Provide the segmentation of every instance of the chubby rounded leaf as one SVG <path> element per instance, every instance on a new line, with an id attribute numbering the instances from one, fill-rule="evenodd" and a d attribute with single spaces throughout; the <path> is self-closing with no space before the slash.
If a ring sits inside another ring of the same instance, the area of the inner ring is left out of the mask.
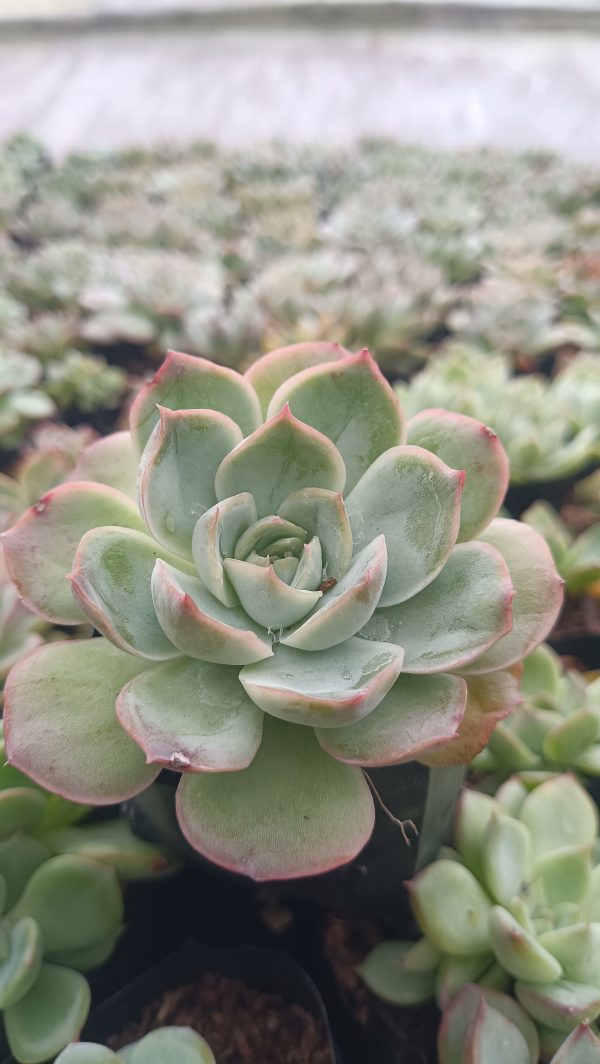
<path id="1" fill-rule="evenodd" d="M 232 667 L 185 659 L 160 665 L 136 677 L 122 689 L 117 702 L 117 711 L 122 725 L 146 753 L 148 762 L 165 766 L 180 771 L 226 771 L 244 769 L 253 759 L 261 742 L 263 714 L 248 697 L 238 679 L 238 670 Z"/>
<path id="2" fill-rule="evenodd" d="M 250 619 L 241 609 L 226 607 L 208 591 L 197 578 L 184 573 L 159 559 L 155 565 L 151 582 L 152 596 L 157 617 L 167 637 L 182 653 L 201 660 L 233 665 L 242 665 L 272 656 L 271 641 Z"/>
<path id="3" fill-rule="evenodd" d="M 519 1004 L 506 994 L 484 986 L 465 985 L 444 1010 L 438 1034 L 438 1044 L 439 1064 L 463 1064 L 466 1036 L 483 1002 L 491 1009 L 511 1022 L 520 1032 L 524 1039 L 528 1054 L 523 1059 L 529 1064 L 538 1064 L 539 1054 L 539 1039 L 535 1026 Z M 481 1064 L 495 1064 L 498 1046 L 487 1047 L 486 1055 L 481 1058 Z M 515 1063 L 522 1057 L 512 1055 L 510 1059 Z"/>
<path id="4" fill-rule="evenodd" d="M 350 355 L 341 360 L 307 368 L 282 384 L 273 395 L 268 408 L 267 417 L 275 416 L 288 402 L 294 416 L 334 440 L 346 466 L 346 489 L 348 493 L 377 457 L 390 448 L 403 442 L 403 418 L 401 406 L 393 390 L 383 376 L 367 349 L 355 355 Z"/>
<path id="5" fill-rule="evenodd" d="M 428 677 L 400 676 L 380 703 L 365 717 L 355 723 L 337 728 L 317 729 L 317 736 L 323 748 L 332 756 L 344 762 L 368 766 L 392 765 L 419 757 L 429 750 L 445 744 L 455 736 L 466 704 L 467 690 L 465 681 L 457 677 L 441 674 Z"/>
<path id="6" fill-rule="evenodd" d="M 586 1023 L 576 1027 L 563 1042 L 558 1051 L 552 1058 L 551 1064 L 600 1064 L 600 1040 Z"/>
<path id="7" fill-rule="evenodd" d="M 499 963 L 515 978 L 532 982 L 548 982 L 558 979 L 562 973 L 561 965 L 536 939 L 528 930 L 521 925 L 509 911 L 501 906 L 494 906 L 489 916 L 489 940 Z"/>
<path id="8" fill-rule="evenodd" d="M 563 583 L 557 572 L 550 550 L 541 535 L 521 522 L 503 518 L 494 520 L 480 538 L 500 551 L 508 567 L 515 594 L 512 605 L 513 622 L 511 631 L 466 668 L 472 675 L 508 667 L 526 656 L 546 637 L 556 620 L 562 604 L 563 594 Z"/>
<path id="9" fill-rule="evenodd" d="M 485 885 L 494 899 L 502 905 L 507 904 L 514 895 L 520 893 L 530 874 L 531 848 L 531 838 L 525 825 L 518 820 L 501 814 L 494 814 L 482 842 L 481 859 Z"/>
<path id="10" fill-rule="evenodd" d="M 393 1005 L 411 1006 L 429 1000 L 433 995 L 436 966 L 424 971 L 417 971 L 410 966 L 411 955 L 415 948 L 415 943 L 388 939 L 375 946 L 357 967 L 359 974 L 371 991 L 383 1000 Z M 439 964 L 439 952 L 436 957 Z"/>
<path id="11" fill-rule="evenodd" d="M 69 1043 L 77 1039 L 88 1015 L 91 997 L 89 986 L 85 978 L 78 972 L 53 964 L 44 963 L 35 982 L 26 995 L 4 1012 L 5 1028 L 10 1048 L 15 1058 L 25 1064 L 40 1064 L 53 1058 Z"/>
<path id="12" fill-rule="evenodd" d="M 56 1064 L 123 1064 L 123 1058 L 105 1047 L 96 1044 L 80 1042 L 76 1044 L 74 1043 L 64 1049 L 56 1059 Z"/>
<path id="13" fill-rule="evenodd" d="M 6 910 L 12 908 L 34 871 L 51 856 L 51 851 L 46 843 L 20 832 L 12 835 L 0 842 L 0 875 L 6 886 Z"/>
<path id="14" fill-rule="evenodd" d="M 261 746 L 251 765 L 239 772 L 184 776 L 177 791 L 177 807 L 180 826 L 191 845 L 217 864 L 260 880 L 293 878 L 325 872 L 351 860 L 367 842 L 374 824 L 374 808 L 369 786 L 360 769 L 340 764 L 322 751 L 312 729 L 295 727 L 267 716 Z"/>
<path id="15" fill-rule="evenodd" d="M 32 832 L 41 824 L 48 805 L 48 796 L 34 788 L 29 786 L 5 788 L 0 791 L 0 838 L 4 838 L 16 832 Z"/>
<path id="16" fill-rule="evenodd" d="M 91 529 L 106 525 L 115 525 L 144 531 L 144 526 L 134 503 L 120 492 L 107 486 L 88 482 L 74 482 L 61 485 L 51 490 L 23 515 L 4 537 L 5 555 L 10 574 L 26 604 L 36 612 L 55 623 L 68 625 L 81 623 L 85 616 L 77 604 L 66 576 L 71 572 L 77 547 L 83 535 Z"/>
<path id="17" fill-rule="evenodd" d="M 243 532 L 257 520 L 256 506 L 250 493 L 243 492 L 212 507 L 198 519 L 192 535 L 192 552 L 197 571 L 205 587 L 221 602 L 228 607 L 236 606 L 238 599 L 230 585 L 223 568 L 223 559 L 234 554 L 236 543 Z"/>
<path id="18" fill-rule="evenodd" d="M 435 456 L 419 447 L 399 446 L 390 449 L 378 458 L 363 475 L 345 501 L 354 539 L 355 550 L 361 549 L 379 535 L 384 533 L 388 554 L 388 570 L 379 605 L 388 606 L 403 602 L 429 584 L 442 569 L 455 543 L 459 525 L 460 501 L 464 474 L 448 467 Z"/>
<path id="19" fill-rule="evenodd" d="M 600 982 L 600 923 L 580 923 L 558 928 L 539 934 L 539 941 L 562 965 L 565 978 L 576 982 L 598 986 Z"/>
<path id="20" fill-rule="evenodd" d="M 45 833 L 44 839 L 54 855 L 70 854 L 86 858 L 114 869 L 120 882 L 141 879 L 147 879 L 169 873 L 175 866 L 175 859 L 157 844 L 145 841 L 133 834 L 128 822 L 123 816 L 117 816 L 112 819 L 86 823 L 82 826 L 68 826 Z"/>
<path id="21" fill-rule="evenodd" d="M 289 585 L 278 576 L 273 565 L 261 566 L 248 561 L 231 558 L 224 561 L 224 570 L 246 613 L 259 625 L 274 632 L 294 624 L 309 613 L 323 595 L 321 591 L 301 590 Z"/>
<path id="22" fill-rule="evenodd" d="M 23 997 L 34 983 L 37 978 L 42 961 L 43 949 L 43 940 L 40 927 L 36 921 L 30 917 L 22 917 L 7 929 L 7 939 L 6 948 L 8 952 L 0 963 L 0 1008 L 3 1010 Z"/>
<path id="23" fill-rule="evenodd" d="M 304 529 L 311 536 L 319 540 L 322 552 L 323 578 L 339 580 L 348 569 L 351 561 L 353 547 L 352 532 L 341 492 L 335 492 L 321 488 L 305 488 L 293 493 L 286 498 L 279 507 L 278 513 L 282 518 L 293 521 Z"/>
<path id="24" fill-rule="evenodd" d="M 574 777 L 564 774 L 544 782 L 527 796 L 520 811 L 520 818 L 531 834 L 534 857 L 565 847 L 591 845 L 595 842 L 598 830 L 598 814 L 596 806 L 585 790 Z"/>
<path id="25" fill-rule="evenodd" d="M 407 427 L 407 443 L 420 446 L 434 453 L 450 467 L 464 469 L 466 476 L 461 502 L 460 529 L 457 542 L 463 542 L 477 537 L 496 515 L 507 490 L 509 478 L 509 467 L 508 458 L 496 434 L 489 428 L 475 419 L 461 414 L 439 409 L 430 409 L 421 412 L 409 420 Z"/>
<path id="26" fill-rule="evenodd" d="M 72 474 L 69 479 L 77 481 L 91 481 L 104 484 L 119 490 L 129 497 L 135 500 L 137 495 L 136 488 L 138 469 L 138 458 L 130 432 L 120 431 L 91 442 L 79 455 Z"/>
<path id="27" fill-rule="evenodd" d="M 498 721 L 509 715 L 522 701 L 517 670 L 502 670 L 478 676 L 466 676 L 468 691 L 467 705 L 458 730 L 458 736 L 438 751 L 427 754 L 419 759 L 432 767 L 437 766 L 468 763 L 481 751 L 488 741 Z"/>
<path id="28" fill-rule="evenodd" d="M 510 1019 L 483 1000 L 480 1004 L 477 1013 L 468 1028 L 464 1050 L 465 1064 L 485 1064 L 498 1056 L 499 1051 L 512 1064 L 530 1064 L 530 1055 L 526 1040 L 520 1030 Z"/>
<path id="29" fill-rule="evenodd" d="M 154 780 L 159 770 L 146 764 L 143 753 L 119 725 L 115 709 L 115 700 L 121 688 L 148 664 L 137 658 L 124 653 L 103 638 L 84 641 L 55 642 L 40 647 L 14 667 L 5 690 L 5 735 L 9 761 L 42 786 L 72 800 L 101 805 L 124 800 L 138 794 Z"/>
<path id="30" fill-rule="evenodd" d="M 107 526 L 92 530 L 84 535 L 76 553 L 73 571 L 70 576 L 73 591 L 85 614 L 100 632 L 121 649 L 150 659 L 161 660 L 177 656 L 179 652 L 166 636 L 156 616 L 151 593 L 151 576 L 158 557 L 175 565 L 180 564 L 177 558 L 159 546 L 152 538 L 141 532 Z"/>
<path id="31" fill-rule="evenodd" d="M 591 1023 L 600 1013 L 600 989 L 596 986 L 579 983 L 564 979 L 559 979 L 545 984 L 537 980 L 534 986 L 528 981 L 518 981 L 515 985 L 514 991 L 518 1000 L 524 1008 L 538 1023 L 553 1029 L 569 1031 L 581 1023 Z"/>
<path id="32" fill-rule="evenodd" d="M 172 410 L 212 410 L 220 412 L 235 421 L 244 435 L 253 432 L 261 422 L 260 408 L 257 396 L 249 382 L 233 370 L 202 358 L 170 351 L 155 376 L 142 388 L 132 406 L 130 416 L 130 424 L 132 435 L 140 453 L 146 445 L 159 418 L 158 407 L 166 407 Z"/>
<path id="33" fill-rule="evenodd" d="M 412 673 L 440 672 L 455 669 L 474 659 L 511 629 L 512 622 L 511 609 L 513 590 L 507 568 L 499 552 L 486 544 L 474 542 L 455 547 L 439 575 L 424 589 L 405 602 L 376 611 L 361 633 L 364 637 L 393 642 L 404 647 L 404 671 Z"/>
<path id="34" fill-rule="evenodd" d="M 278 645 L 272 658 L 243 668 L 239 677 L 250 698 L 266 712 L 287 721 L 326 728 L 336 728 L 357 720 L 369 713 L 380 703 L 397 678 L 401 670 L 403 653 L 401 648 L 353 638 L 338 646 L 310 654 L 291 648 Z"/>
<path id="35" fill-rule="evenodd" d="M 197 1033 L 190 1028 L 178 1027 L 167 1027 L 152 1031 L 136 1043 L 128 1060 L 129 1064 L 163 1064 L 169 1059 L 175 1064 L 216 1064 L 214 1056 L 207 1042 Z"/>
<path id="36" fill-rule="evenodd" d="M 284 382 L 310 367 L 342 359 L 351 354 L 337 343 L 321 342 L 292 344 L 265 354 L 254 362 L 245 373 L 245 377 L 253 387 L 258 396 L 264 417 L 266 417 L 269 404 L 274 393 Z"/>
<path id="37" fill-rule="evenodd" d="M 426 935 L 442 952 L 457 956 L 462 956 L 489 952 L 488 921 L 492 906 L 490 899 L 472 873 L 459 862 L 443 859 L 434 862 L 406 884 L 412 908 L 420 927 Z"/>
<path id="38" fill-rule="evenodd" d="M 191 557 L 193 531 L 198 519 L 216 503 L 215 475 L 223 459 L 244 437 L 235 422 L 223 414 L 210 410 L 188 410 L 172 411 L 165 407 L 159 410 L 160 419 L 142 455 L 138 483 L 140 509 L 151 533 L 164 546 L 185 557 Z"/>
<path id="39" fill-rule="evenodd" d="M 371 617 L 379 600 L 387 572 L 387 554 L 385 537 L 379 536 L 356 556 L 350 568 L 334 587 L 330 588 L 310 616 L 297 629 L 280 640 L 285 645 L 308 651 L 322 650 L 338 644 L 355 635 Z"/>

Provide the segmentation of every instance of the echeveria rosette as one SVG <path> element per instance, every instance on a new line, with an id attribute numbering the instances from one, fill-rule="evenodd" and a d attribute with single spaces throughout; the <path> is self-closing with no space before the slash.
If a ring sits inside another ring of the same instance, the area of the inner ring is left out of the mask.
<path id="1" fill-rule="evenodd" d="M 496 720 L 510 711 L 518 695 L 515 665 L 546 635 L 560 607 L 561 585 L 545 543 L 535 531 L 510 520 L 494 521 L 509 479 L 506 458 L 496 436 L 474 419 L 441 412 L 414 420 L 408 444 L 401 406 L 367 351 L 351 356 L 335 344 L 303 344 L 266 355 L 243 376 L 199 358 L 172 353 L 133 403 L 129 435 L 104 440 L 107 462 L 79 460 L 88 478 L 60 486 L 43 497 L 5 536 L 11 573 L 26 601 L 44 616 L 68 625 L 87 617 L 105 638 L 41 648 L 12 672 L 7 689 L 7 743 L 10 761 L 67 798 L 100 804 L 131 798 L 152 783 L 164 765 L 184 773 L 176 796 L 179 822 L 191 845 L 214 861 L 259 879 L 288 878 L 325 871 L 354 857 L 373 830 L 374 804 L 362 767 L 389 765 L 416 758 L 449 764 L 465 761 L 484 745 Z M 138 461 L 138 506 L 126 492 Z"/>

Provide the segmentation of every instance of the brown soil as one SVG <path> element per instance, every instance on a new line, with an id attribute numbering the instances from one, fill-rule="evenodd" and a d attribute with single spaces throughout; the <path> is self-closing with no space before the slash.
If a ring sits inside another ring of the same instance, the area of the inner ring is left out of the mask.
<path id="1" fill-rule="evenodd" d="M 147 1006 L 137 1020 L 129 1024 L 120 1035 L 110 1040 L 110 1048 L 117 1049 L 134 1041 L 160 1026 L 188 1026 L 202 1034 L 210 1045 L 218 1064 L 334 1064 L 325 1032 L 315 1017 L 300 1005 L 287 1002 L 280 995 L 260 992 L 238 980 L 215 974 L 207 974 L 200 980 L 168 992 L 160 999 Z"/>
<path id="2" fill-rule="evenodd" d="M 357 1024 L 364 1030 L 373 1049 L 371 1064 L 382 1062 L 386 1064 L 433 1064 L 437 1061 L 436 1036 L 439 1020 L 438 1010 L 433 1003 L 413 1008 L 402 1008 L 389 1005 L 379 999 L 368 990 L 355 967 L 375 945 L 386 937 L 375 924 L 367 921 L 350 923 L 335 917 L 328 926 L 325 945 L 330 964 L 342 998 Z"/>

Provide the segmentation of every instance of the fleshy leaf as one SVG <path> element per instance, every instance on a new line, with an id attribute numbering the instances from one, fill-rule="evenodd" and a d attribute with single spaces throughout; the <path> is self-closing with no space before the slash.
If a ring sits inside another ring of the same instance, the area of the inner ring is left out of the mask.
<path id="1" fill-rule="evenodd" d="M 233 667 L 183 659 L 158 666 L 136 677 L 122 689 L 117 702 L 117 711 L 122 725 L 146 753 L 148 761 L 178 770 L 197 771 L 226 771 L 243 769 L 253 760 L 261 740 L 263 715 L 246 694 L 238 679 L 238 670 Z"/>
<path id="2" fill-rule="evenodd" d="M 70 480 L 91 481 L 104 484 L 120 491 L 135 500 L 137 496 L 136 487 L 138 468 L 138 457 L 129 431 L 120 431 L 96 440 L 87 446 L 79 455 Z"/>
<path id="3" fill-rule="evenodd" d="M 465 706 L 467 692 L 465 682 L 457 677 L 441 674 L 429 677 L 400 676 L 382 701 L 365 718 L 347 726 L 317 730 L 318 741 L 330 755 L 345 762 L 369 766 L 392 765 L 419 757 L 428 750 L 448 742 L 456 733 Z"/>
<path id="4" fill-rule="evenodd" d="M 528 879 L 530 868 L 531 842 L 528 830 L 520 821 L 508 816 L 495 814 L 491 819 L 488 829 L 483 839 L 481 857 L 485 885 L 494 899 L 502 905 L 507 904 L 514 895 L 519 894 Z"/>
<path id="5" fill-rule="evenodd" d="M 260 880 L 293 878 L 324 872 L 350 861 L 367 842 L 374 824 L 374 808 L 369 786 L 360 769 L 338 763 L 321 750 L 311 729 L 292 726 L 267 716 L 261 746 L 252 764 L 242 771 L 229 774 L 185 775 L 178 788 L 177 803 L 179 823 L 190 844 L 217 864 Z"/>
<path id="6" fill-rule="evenodd" d="M 524 659 L 521 683 L 521 688 L 525 696 L 536 696 L 543 692 L 553 695 L 558 695 L 560 681 L 562 673 L 562 663 L 558 654 L 545 644 L 541 644 Z"/>
<path id="7" fill-rule="evenodd" d="M 247 527 L 256 521 L 257 515 L 253 497 L 247 492 L 243 492 L 212 507 L 199 518 L 194 530 L 192 540 L 192 553 L 198 573 L 203 583 L 212 594 L 228 608 L 237 604 L 237 597 L 230 586 L 223 569 L 223 558 L 233 555 L 238 538 Z"/>
<path id="8" fill-rule="evenodd" d="M 496 725 L 497 721 L 507 716 L 520 704 L 521 700 L 517 670 L 504 670 L 477 676 L 467 676 L 468 694 L 467 705 L 459 728 L 458 737 L 436 752 L 418 758 L 432 767 L 437 766 L 468 763 L 487 743 Z"/>
<path id="9" fill-rule="evenodd" d="M 508 667 L 529 654 L 548 634 L 557 618 L 563 599 L 563 583 L 556 571 L 551 552 L 541 536 L 522 522 L 502 518 L 494 520 L 480 538 L 498 549 L 506 562 L 515 591 L 515 596 L 512 604 L 513 620 L 512 630 L 474 662 L 465 668 L 470 674 L 477 674 Z"/>
<path id="10" fill-rule="evenodd" d="M 208 410 L 171 411 L 167 408 L 161 408 L 159 421 L 141 457 L 138 485 L 140 508 L 150 532 L 164 546 L 185 557 L 191 557 L 192 537 L 197 520 L 216 503 L 215 475 L 223 459 L 244 437 L 234 421 L 222 414 Z"/>
<path id="11" fill-rule="evenodd" d="M 523 1034 L 510 1019 L 492 1007 L 484 1000 L 480 1005 L 467 1033 L 464 1051 L 465 1064 L 487 1064 L 497 1056 L 499 1050 L 511 1064 L 530 1064 L 530 1053 Z"/>
<path id="12" fill-rule="evenodd" d="M 370 618 L 378 603 L 387 573 L 387 554 L 385 537 L 379 536 L 356 556 L 350 568 L 334 587 L 329 589 L 310 617 L 280 641 L 285 645 L 308 651 L 322 650 L 334 646 L 355 635 Z"/>
<path id="13" fill-rule="evenodd" d="M 390 448 L 403 442 L 403 417 L 399 400 L 366 349 L 356 355 L 350 355 L 343 360 L 316 366 L 304 370 L 282 384 L 273 395 L 268 408 L 267 417 L 275 416 L 288 402 L 294 416 L 332 439 L 343 458 L 346 468 L 346 492 L 350 491 L 378 456 Z"/>
<path id="14" fill-rule="evenodd" d="M 524 981 L 517 981 L 514 989 L 517 999 L 536 1022 L 551 1028 L 569 1031 L 581 1023 L 591 1023 L 600 1013 L 600 989 L 596 986 L 591 986 L 563 979 L 545 983 L 538 982 L 534 985 Z"/>
<path id="15" fill-rule="evenodd" d="M 407 442 L 424 448 L 434 453 L 450 467 L 464 469 L 466 476 L 461 502 L 461 517 L 458 543 L 476 538 L 496 515 L 506 492 L 509 478 L 509 465 L 507 456 L 497 436 L 493 431 L 476 419 L 446 410 L 430 409 L 421 412 L 409 420 L 407 427 Z"/>
<path id="16" fill-rule="evenodd" d="M 516 978 L 530 982 L 548 982 L 558 979 L 562 973 L 562 968 L 556 958 L 541 946 L 534 936 L 523 927 L 508 910 L 500 906 L 494 906 L 489 916 L 489 939 L 497 959 L 508 972 Z"/>
<path id="17" fill-rule="evenodd" d="M 133 834 L 128 822 L 124 817 L 118 816 L 111 819 L 87 823 L 82 826 L 69 826 L 46 833 L 44 839 L 54 855 L 70 854 L 90 859 L 97 863 L 113 868 L 121 882 L 155 877 L 171 872 L 176 865 L 171 855 L 158 845 L 144 840 Z"/>
<path id="18" fill-rule="evenodd" d="M 351 561 L 353 545 L 352 533 L 342 495 L 322 488 L 306 488 L 293 493 L 287 497 L 279 507 L 279 515 L 298 524 L 312 536 L 317 538 L 321 544 L 324 577 L 339 580 L 348 569 Z"/>
<path id="19" fill-rule="evenodd" d="M 36 980 L 42 963 L 43 941 L 39 926 L 34 919 L 26 917 L 16 921 L 8 930 L 8 955 L 0 963 L 0 1008 L 3 1010 L 24 996 Z"/>
<path id="20" fill-rule="evenodd" d="M 234 665 L 242 665 L 272 656 L 271 642 L 241 609 L 235 607 L 227 608 L 206 589 L 198 579 L 183 573 L 159 559 L 156 563 L 151 580 L 152 595 L 157 617 L 168 638 L 184 654 L 202 660 Z"/>
<path id="21" fill-rule="evenodd" d="M 277 646 L 273 658 L 242 668 L 239 677 L 250 698 L 266 712 L 287 721 L 326 728 L 335 728 L 359 719 L 372 711 L 382 700 L 397 679 L 402 665 L 403 652 L 400 648 L 353 638 L 338 646 L 309 654 L 292 648 Z"/>
<path id="22" fill-rule="evenodd" d="M 550 1064 L 600 1064 L 600 1042 L 589 1026 L 582 1024 L 575 1028 L 565 1040 L 553 1058 Z"/>
<path id="23" fill-rule="evenodd" d="M 82 1043 L 80 1042 L 66 1047 L 56 1060 L 56 1064 L 122 1064 L 123 1058 L 105 1047 L 91 1043 Z"/>
<path id="24" fill-rule="evenodd" d="M 51 851 L 46 844 L 26 834 L 18 833 L 10 836 L 0 842 L 0 875 L 6 884 L 6 903 L 5 907 L 8 911 L 14 905 L 34 871 L 51 856 Z"/>
<path id="25" fill-rule="evenodd" d="M 61 485 L 51 490 L 23 515 L 4 537 L 5 555 L 10 574 L 26 604 L 36 612 L 55 623 L 68 625 L 81 623 L 85 618 L 74 597 L 66 576 L 71 571 L 78 544 L 84 534 L 93 528 L 106 525 L 116 525 L 143 531 L 144 526 L 134 503 L 120 492 L 107 486 L 88 482 L 74 482 Z"/>
<path id="26" fill-rule="evenodd" d="M 570 764 L 596 740 L 600 726 L 600 717 L 594 708 L 584 706 L 562 719 L 546 736 L 543 743 L 543 756 L 548 760 L 564 764 Z"/>
<path id="27" fill-rule="evenodd" d="M 406 962 L 414 948 L 415 943 L 402 941 L 389 940 L 380 943 L 373 948 L 367 956 L 357 967 L 358 972 L 370 990 L 380 998 L 394 1005 L 411 1006 L 426 1001 L 432 997 L 435 977 L 435 967 L 428 971 L 419 972 L 407 967 Z"/>
<path id="28" fill-rule="evenodd" d="M 519 817 L 531 832 L 534 857 L 564 847 L 592 845 L 598 832 L 598 817 L 597 808 L 585 790 L 571 775 L 560 775 L 542 784 L 530 793 L 523 804 Z"/>
<path id="29" fill-rule="evenodd" d="M 71 580 L 73 591 L 85 614 L 100 632 L 121 649 L 151 659 L 162 660 L 177 656 L 179 652 L 166 636 L 156 616 L 151 593 L 151 576 L 158 557 L 175 565 L 180 564 L 176 557 L 160 547 L 152 538 L 141 532 L 108 526 L 91 530 L 81 540 L 75 559 Z"/>
<path id="30" fill-rule="evenodd" d="M 43 818 L 48 802 L 48 797 L 43 793 L 31 787 L 25 787 L 6 788 L 0 791 L 0 838 L 4 838 L 18 831 L 28 832 L 33 831 L 39 826 Z"/>
<path id="31" fill-rule="evenodd" d="M 152 380 L 142 388 L 132 406 L 130 417 L 130 425 L 133 437 L 141 454 L 159 418 L 157 406 L 165 407 L 174 410 L 212 410 L 220 412 L 235 421 L 244 435 L 253 432 L 261 422 L 260 406 L 255 392 L 247 380 L 232 370 L 201 358 L 171 351 Z"/>
<path id="32" fill-rule="evenodd" d="M 248 490 L 254 497 L 259 518 L 277 513 L 279 505 L 291 494 L 304 488 L 324 488 L 335 492 L 343 490 L 345 479 L 345 467 L 341 456 L 334 444 L 327 437 L 297 420 L 285 406 L 278 415 L 267 422 L 222 460 L 216 475 L 215 485 L 218 501 Z"/>
<path id="33" fill-rule="evenodd" d="M 311 367 L 342 359 L 351 353 L 336 343 L 316 342 L 312 343 L 300 343 L 281 348 L 264 355 L 253 363 L 244 375 L 257 393 L 262 409 L 263 417 L 266 417 L 268 407 L 272 397 L 276 391 L 284 382 Z"/>
<path id="34" fill-rule="evenodd" d="M 455 861 L 442 859 L 434 862 L 406 884 L 412 908 L 419 925 L 426 935 L 442 952 L 456 956 L 466 956 L 479 953 L 489 953 L 488 920 L 493 904 L 477 880 L 468 869 Z"/>
<path id="35" fill-rule="evenodd" d="M 25 1064 L 35 1064 L 54 1058 L 68 1043 L 77 1039 L 88 1015 L 91 996 L 88 983 L 82 975 L 75 971 L 52 964 L 43 963 L 38 978 L 26 995 L 5 1011 L 4 1018 L 9 1045 L 14 1056 Z"/>
<path id="36" fill-rule="evenodd" d="M 597 986 L 600 984 L 600 923 L 580 923 L 545 932 L 539 935 L 539 941 L 561 964 L 566 979 L 580 983 Z"/>
<path id="37" fill-rule="evenodd" d="M 390 449 L 378 458 L 364 474 L 346 500 L 346 504 L 356 551 L 379 535 L 384 533 L 388 554 L 387 576 L 380 602 L 381 606 L 393 605 L 406 600 L 428 585 L 441 570 L 456 540 L 460 513 L 460 499 L 464 474 L 448 467 L 432 454 L 418 447 L 400 446 Z"/>
<path id="38" fill-rule="evenodd" d="M 458 668 L 474 659 L 510 630 L 513 590 L 507 568 L 499 552 L 483 543 L 472 542 L 454 548 L 440 574 L 424 589 L 405 602 L 376 611 L 361 633 L 364 637 L 393 642 L 405 648 L 404 671 L 412 673 L 429 673 Z"/>
<path id="39" fill-rule="evenodd" d="M 457 850 L 467 866 L 479 880 L 483 880 L 483 849 L 492 819 L 501 813 L 497 802 L 492 796 L 466 786 L 461 792 L 456 803 L 454 831 L 454 842 Z"/>
<path id="40" fill-rule="evenodd" d="M 224 569 L 246 613 L 259 625 L 274 632 L 294 624 L 305 616 L 316 604 L 322 596 L 322 592 L 303 590 L 291 587 L 280 578 L 272 565 L 262 566 L 236 559 L 225 559 Z"/>
<path id="41" fill-rule="evenodd" d="M 5 732 L 7 753 L 10 761 L 43 787 L 55 791 L 72 800 L 100 804 L 122 801 L 139 793 L 154 780 L 159 769 L 145 764 L 144 754 L 122 729 L 116 717 L 115 700 L 121 688 L 148 664 L 137 658 L 124 653 L 105 640 L 100 638 L 84 641 L 55 642 L 40 647 L 14 667 L 5 690 Z"/>
<path id="42" fill-rule="evenodd" d="M 163 1064 L 169 1059 L 175 1064 L 216 1064 L 215 1058 L 206 1041 L 198 1034 L 190 1028 L 175 1027 L 169 1027 L 152 1031 L 141 1039 L 135 1046 L 128 1060 L 129 1064 Z"/>
<path id="43" fill-rule="evenodd" d="M 448 955 L 444 956 L 437 970 L 435 982 L 435 997 L 439 1008 L 443 1010 L 447 1007 L 455 996 L 466 984 L 473 983 L 489 969 L 494 959 L 491 951 L 488 953 L 459 957 Z"/>

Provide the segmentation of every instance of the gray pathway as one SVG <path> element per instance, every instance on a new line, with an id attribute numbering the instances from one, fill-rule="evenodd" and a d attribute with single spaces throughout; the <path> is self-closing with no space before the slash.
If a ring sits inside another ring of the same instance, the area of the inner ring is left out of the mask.
<path id="1" fill-rule="evenodd" d="M 555 149 L 579 160 L 600 162 L 600 33 L 523 31 L 495 25 L 478 30 L 379 22 L 369 27 L 335 20 L 311 26 L 306 19 L 277 23 L 264 18 L 246 24 L 174 23 L 70 29 L 61 34 L 37 29 L 20 32 L 0 28 L 0 138 L 21 128 L 41 136 L 59 157 L 70 150 L 209 138 L 225 144 L 240 144 L 262 138 L 283 137 L 297 142 L 321 140 L 347 142 L 360 135 L 390 135 L 411 143 L 448 148 L 475 147 L 484 144 L 498 147 Z"/>

